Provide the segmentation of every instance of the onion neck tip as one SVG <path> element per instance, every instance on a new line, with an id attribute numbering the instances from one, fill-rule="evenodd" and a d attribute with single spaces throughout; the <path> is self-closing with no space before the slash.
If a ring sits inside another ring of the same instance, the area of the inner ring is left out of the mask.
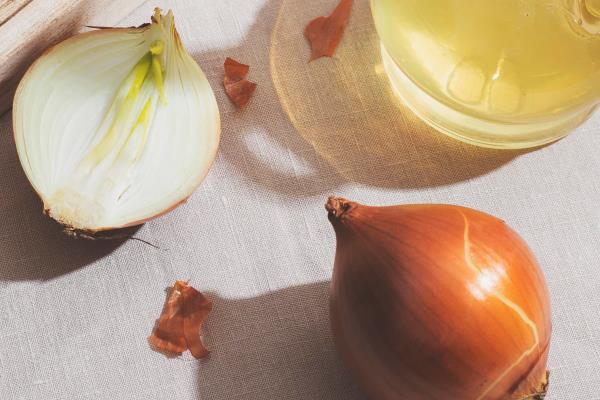
<path id="1" fill-rule="evenodd" d="M 330 196 L 325 206 L 325 208 L 328 212 L 329 219 L 332 221 L 342 219 L 349 211 L 353 209 L 356 203 L 350 201 L 344 198 L 334 196 Z"/>

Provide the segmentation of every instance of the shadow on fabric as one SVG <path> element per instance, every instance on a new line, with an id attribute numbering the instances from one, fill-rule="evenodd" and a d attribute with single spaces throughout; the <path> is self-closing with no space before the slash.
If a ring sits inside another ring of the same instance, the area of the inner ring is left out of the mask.
<path id="1" fill-rule="evenodd" d="M 224 400 L 238 399 L 251 400 L 278 399 L 294 400 L 325 399 L 365 400 L 336 353 L 329 325 L 329 282 L 319 282 L 275 291 L 255 298 L 237 300 L 220 298 L 212 294 L 207 294 L 214 302 L 214 307 L 205 328 L 205 342 L 211 353 L 208 360 L 198 362 L 197 399 Z"/>
<path id="2" fill-rule="evenodd" d="M 345 184 L 351 182 L 377 187 L 410 189 L 448 185 L 483 175 L 500 167 L 526 151 L 484 149 L 465 144 L 438 133 L 419 120 L 393 96 L 380 62 L 379 43 L 371 17 L 368 2 L 355 2 L 351 20 L 335 58 L 323 58 L 308 64 L 309 47 L 301 31 L 311 18 L 331 11 L 326 2 L 316 2 L 312 8 L 303 0 L 267 0 L 256 18 L 256 22 L 240 44 L 232 48 L 195 54 L 196 59 L 208 73 L 222 110 L 223 138 L 220 155 L 244 177 L 252 183 L 284 196 L 300 197 L 331 193 Z M 222 92 L 222 61 L 229 56 L 251 66 L 249 79 L 258 82 L 258 90 L 246 109 L 236 111 Z M 266 39 L 265 25 L 273 27 L 270 39 Z"/>
<path id="3" fill-rule="evenodd" d="M 124 243 L 124 239 L 95 241 L 71 238 L 64 234 L 60 226 L 42 213 L 42 202 L 33 191 L 20 165 L 11 132 L 0 132 L 0 206 L 0 281 L 23 280 L 48 280 L 70 272 L 87 265 L 105 256 Z"/>
<path id="4" fill-rule="evenodd" d="M 507 162 L 520 153 L 486 150 L 464 145 L 433 132 L 417 121 L 409 125 L 405 122 L 413 116 L 398 108 L 389 106 L 389 93 L 379 93 L 380 87 L 353 84 L 374 76 L 352 76 L 351 65 L 343 64 L 344 54 L 351 51 L 360 63 L 372 62 L 374 67 L 378 61 L 372 59 L 374 30 L 366 2 L 355 2 L 353 17 L 337 57 L 307 64 L 309 49 L 301 31 L 309 18 L 330 11 L 308 7 L 304 0 L 266 0 L 253 26 L 239 45 L 228 49 L 196 54 L 195 58 L 206 72 L 216 93 L 222 113 L 223 134 L 220 156 L 252 186 L 258 186 L 284 197 L 299 198 L 330 193 L 350 182 L 382 187 L 413 188 L 445 185 L 484 174 Z M 0 137 L 0 241 L 1 250 L 0 280 L 50 279 L 81 267 L 107 255 L 122 244 L 124 240 L 100 242 L 75 241 L 63 235 L 55 225 L 42 215 L 40 202 L 32 191 L 19 165 L 11 132 L 4 132 Z M 223 71 L 222 63 L 228 55 L 251 65 L 250 78 L 258 83 L 259 87 L 249 106 L 243 110 L 235 110 L 225 95 L 221 83 Z M 335 94 L 331 90 L 346 90 L 349 84 L 362 100 L 361 108 L 348 114 L 343 92 Z M 300 7 L 307 10 L 307 20 L 289 18 L 288 13 Z M 323 98 L 311 95 L 318 90 L 331 94 L 327 107 L 317 107 Z M 298 84 L 307 86 L 299 93 L 291 89 Z M 366 121 L 363 117 L 371 112 L 375 117 Z M 264 26 L 273 26 L 273 32 L 265 32 Z M 332 86 L 320 85 L 333 78 Z M 282 156 L 277 161 L 273 156 L 276 151 Z M 388 135 L 390 129 L 397 130 L 395 135 Z"/>
<path id="5" fill-rule="evenodd" d="M 90 264 L 108 254 L 124 243 L 124 239 L 95 241 L 72 239 L 64 234 L 59 225 L 43 215 L 41 202 L 32 189 L 20 165 L 15 146 L 12 129 L 0 133 L 0 281 L 23 280 L 49 280 Z M 71 33 L 75 34 L 82 25 L 84 3 L 76 5 L 72 13 Z M 16 81 L 0 82 L 5 96 L 10 95 L 10 99 L 3 99 L 5 104 L 12 103 L 13 87 L 17 85 L 19 76 Z M 45 49 L 31 49 L 31 54 L 23 57 L 25 63 L 29 63 Z M 44 35 L 48 29 L 55 29 L 50 23 L 47 28 L 40 31 L 38 35 Z M 2 116 L 11 119 L 10 110 Z M 131 235 L 138 228 L 128 231 Z M 0 93 L 0 103 L 3 102 L 2 93 Z M 27 69 L 23 66 L 17 70 Z"/>

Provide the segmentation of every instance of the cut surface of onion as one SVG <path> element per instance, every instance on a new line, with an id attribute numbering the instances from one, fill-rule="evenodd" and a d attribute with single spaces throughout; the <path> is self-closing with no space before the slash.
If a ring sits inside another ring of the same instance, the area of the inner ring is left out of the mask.
<path id="1" fill-rule="evenodd" d="M 18 154 L 26 175 L 43 202 L 46 213 L 72 231 L 95 232 L 135 225 L 167 212 L 188 198 L 208 172 L 217 152 L 220 133 L 219 112 L 214 94 L 202 70 L 184 48 L 175 28 L 173 14 L 169 11 L 165 16 L 156 8 L 152 23 L 138 28 L 107 28 L 79 34 L 51 48 L 31 66 L 18 87 L 13 106 L 13 126 Z"/>

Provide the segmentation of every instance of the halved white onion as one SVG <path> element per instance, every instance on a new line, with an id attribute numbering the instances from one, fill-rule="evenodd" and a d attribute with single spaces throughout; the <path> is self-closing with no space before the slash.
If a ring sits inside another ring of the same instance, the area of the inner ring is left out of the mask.
<path id="1" fill-rule="evenodd" d="M 184 48 L 175 28 L 172 12 L 163 16 L 157 8 L 150 24 L 137 28 L 109 28 L 79 34 L 51 48 L 31 66 L 18 87 L 13 106 L 13 125 L 18 154 L 26 175 L 43 202 L 45 212 L 66 227 L 68 231 L 91 233 L 136 225 L 169 211 L 189 197 L 208 172 L 216 154 L 220 135 L 219 112 L 214 94 L 203 72 Z"/>

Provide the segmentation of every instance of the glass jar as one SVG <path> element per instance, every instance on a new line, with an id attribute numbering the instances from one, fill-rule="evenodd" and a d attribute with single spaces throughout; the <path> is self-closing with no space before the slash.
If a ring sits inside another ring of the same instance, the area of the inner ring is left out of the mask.
<path id="1" fill-rule="evenodd" d="M 542 145 L 561 138 L 587 118 L 596 106 L 600 97 L 600 0 L 371 0 L 371 8 L 381 41 L 383 62 L 394 91 L 422 119 L 441 132 L 476 145 L 499 148 L 522 148 Z"/>

